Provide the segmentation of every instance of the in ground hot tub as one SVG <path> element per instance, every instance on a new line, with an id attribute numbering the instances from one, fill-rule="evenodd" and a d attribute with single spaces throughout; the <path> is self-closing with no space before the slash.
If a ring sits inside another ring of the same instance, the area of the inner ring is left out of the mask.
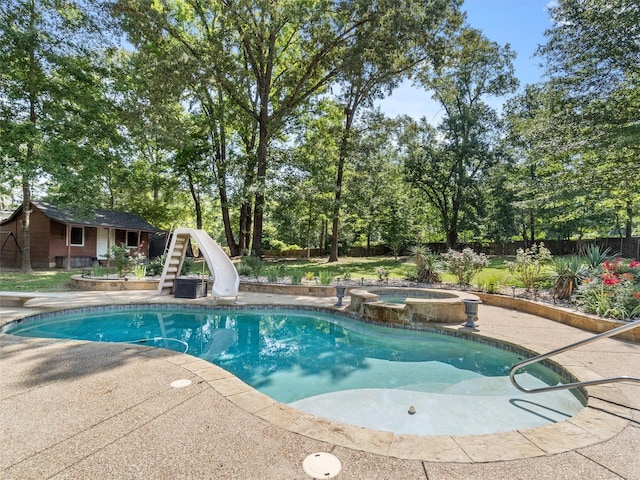
<path id="1" fill-rule="evenodd" d="M 480 300 L 477 296 L 464 292 L 445 290 L 393 287 L 372 287 L 368 288 L 355 289 L 350 291 L 351 298 L 350 309 L 371 320 L 385 323 L 408 324 L 435 323 L 444 323 L 451 324 L 465 322 L 466 318 L 465 307 L 463 300 Z"/>

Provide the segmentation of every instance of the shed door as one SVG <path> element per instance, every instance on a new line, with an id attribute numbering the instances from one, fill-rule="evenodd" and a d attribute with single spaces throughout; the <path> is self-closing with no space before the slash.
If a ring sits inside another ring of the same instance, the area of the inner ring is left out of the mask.
<path id="1" fill-rule="evenodd" d="M 105 228 L 97 228 L 96 258 L 101 259 L 106 259 L 106 255 L 109 247 L 115 244 L 115 231 L 111 229 L 111 237 L 109 242 L 108 239 L 109 230 Z"/>

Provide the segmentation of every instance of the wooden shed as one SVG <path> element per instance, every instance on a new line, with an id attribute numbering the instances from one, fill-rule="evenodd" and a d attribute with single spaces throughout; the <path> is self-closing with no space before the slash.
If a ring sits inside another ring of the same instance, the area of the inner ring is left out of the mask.
<path id="1" fill-rule="evenodd" d="M 167 233 L 154 227 L 137 214 L 98 209 L 87 212 L 65 208 L 59 208 L 53 204 L 39 201 L 32 201 L 30 218 L 31 262 L 33 268 L 45 268 L 50 267 L 71 268 L 88 267 L 105 258 L 112 245 L 125 245 L 132 253 L 137 252 L 149 257 L 150 236 Z M 0 223 L 0 264 L 4 267 L 17 267 L 21 266 L 23 234 L 21 206 L 11 216 Z"/>

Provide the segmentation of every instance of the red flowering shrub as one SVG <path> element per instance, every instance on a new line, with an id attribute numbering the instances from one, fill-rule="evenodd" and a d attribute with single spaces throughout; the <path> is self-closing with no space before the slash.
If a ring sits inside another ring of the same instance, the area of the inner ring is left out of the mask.
<path id="1" fill-rule="evenodd" d="M 593 273 L 590 278 L 582 283 L 578 293 L 578 304 L 584 311 L 606 317 L 621 319 L 630 319 L 640 315 L 640 262 L 621 258 L 602 262 L 599 271 Z"/>
<path id="2" fill-rule="evenodd" d="M 601 273 L 600 278 L 605 285 L 615 285 L 619 283 L 620 283 L 620 277 L 617 275 L 612 273 L 606 272 L 602 274 Z"/>

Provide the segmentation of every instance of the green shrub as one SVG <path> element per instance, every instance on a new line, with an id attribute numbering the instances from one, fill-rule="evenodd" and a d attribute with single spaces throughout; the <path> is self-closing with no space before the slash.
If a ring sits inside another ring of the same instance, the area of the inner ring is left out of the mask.
<path id="1" fill-rule="evenodd" d="M 479 273 L 484 267 L 489 265 L 489 260 L 485 254 L 478 254 L 469 248 L 464 248 L 461 253 L 450 248 L 448 252 L 442 254 L 443 261 L 448 271 L 455 276 L 459 285 L 470 285 L 473 277 Z"/>
<path id="2" fill-rule="evenodd" d="M 574 256 L 568 257 L 560 257 L 553 260 L 553 272 L 554 284 L 553 288 L 554 294 L 557 298 L 562 299 L 570 298 L 573 293 L 578 286 L 586 277 L 588 273 L 588 269 L 580 257 Z"/>
<path id="3" fill-rule="evenodd" d="M 289 275 L 291 280 L 292 285 L 300 285 L 302 281 L 303 275 L 302 271 L 298 269 L 292 269 Z"/>
<path id="4" fill-rule="evenodd" d="M 275 268 L 276 270 L 277 276 L 281 277 L 285 277 L 286 275 L 286 265 L 283 263 L 278 263 Z"/>
<path id="5" fill-rule="evenodd" d="M 136 265 L 133 270 L 135 278 L 140 279 L 142 279 L 146 277 L 146 269 L 147 271 L 146 265 L 142 264 L 140 265 Z"/>
<path id="6" fill-rule="evenodd" d="M 441 283 L 441 277 L 440 272 L 441 268 L 440 259 L 439 255 L 429 251 L 425 257 L 424 265 L 421 271 L 419 272 L 418 281 L 426 283 Z"/>
<path id="7" fill-rule="evenodd" d="M 335 275 L 334 275 L 333 271 L 329 270 L 322 270 L 319 274 L 319 279 L 321 284 L 324 285 L 330 285 L 333 281 Z"/>
<path id="8" fill-rule="evenodd" d="M 126 246 L 122 245 L 113 245 L 107 253 L 107 258 L 112 260 L 117 270 L 120 277 L 124 276 L 132 270 L 134 265 L 130 257 L 128 257 L 129 250 Z"/>
<path id="9" fill-rule="evenodd" d="M 640 315 L 640 294 L 634 290 L 633 284 L 628 281 L 623 281 L 615 287 L 607 285 L 600 281 L 594 280 L 595 281 L 586 282 L 578 289 L 577 300 L 578 305 L 583 311 L 604 317 L 623 320 L 632 319 Z"/>
<path id="10" fill-rule="evenodd" d="M 347 281 L 351 279 L 351 273 L 348 267 L 344 266 L 343 265 L 340 269 L 340 275 L 343 280 Z"/>
<path id="11" fill-rule="evenodd" d="M 161 275 L 163 271 L 165 258 L 167 256 L 163 255 L 155 258 L 149 261 L 147 265 L 147 275 L 154 276 Z"/>
<path id="12" fill-rule="evenodd" d="M 418 281 L 418 268 L 416 267 L 409 267 L 405 270 L 404 274 L 404 278 L 409 281 L 416 282 Z"/>
<path id="13" fill-rule="evenodd" d="M 587 247 L 582 254 L 585 258 L 587 262 L 588 266 L 591 270 L 596 270 L 606 261 L 614 258 L 614 255 L 611 255 L 611 249 L 607 248 L 603 250 L 600 246 L 596 245 L 592 245 Z"/>
<path id="14" fill-rule="evenodd" d="M 265 269 L 265 274 L 269 283 L 277 283 L 278 274 L 276 268 L 274 267 L 270 267 Z"/>
<path id="15" fill-rule="evenodd" d="M 262 243 L 263 249 L 272 250 L 282 252 L 296 250 L 303 250 L 299 245 L 293 244 L 289 245 L 282 241 L 277 239 L 267 239 Z"/>
<path id="16" fill-rule="evenodd" d="M 286 249 L 287 245 L 286 243 L 280 240 L 274 239 L 275 240 L 270 240 L 270 244 L 269 245 L 270 249 L 272 249 L 278 251 L 282 251 Z"/>
<path id="17" fill-rule="evenodd" d="M 383 267 L 379 267 L 375 269 L 378 277 L 379 282 L 380 281 L 386 281 L 388 280 L 390 275 L 390 270 L 387 268 Z"/>
<path id="18" fill-rule="evenodd" d="M 552 257 L 550 252 L 542 242 L 538 245 L 534 244 L 531 248 L 525 249 L 518 249 L 516 253 L 516 259 L 512 262 L 505 262 L 510 272 L 518 277 L 522 282 L 527 291 L 536 288 L 540 282 L 544 279 L 543 270 L 544 266 L 551 261 Z"/>
<path id="19" fill-rule="evenodd" d="M 258 257 L 250 256 L 243 256 L 240 263 L 244 263 L 247 267 L 252 275 L 254 275 L 256 278 L 260 277 L 265 267 L 265 265 L 262 259 Z"/>
<path id="20" fill-rule="evenodd" d="M 252 270 L 250 265 L 245 262 L 242 261 L 235 264 L 236 269 L 238 273 L 238 275 L 247 276 L 251 275 L 252 274 Z"/>
<path id="21" fill-rule="evenodd" d="M 92 267 L 92 276 L 97 278 L 104 277 L 107 273 L 107 269 L 104 267 L 97 264 Z"/>
<path id="22" fill-rule="evenodd" d="M 420 270 L 424 266 L 425 262 L 425 258 L 430 250 L 429 248 L 422 245 L 415 245 L 411 247 L 409 252 L 411 256 L 416 264 L 417 269 Z"/>
<path id="23" fill-rule="evenodd" d="M 416 281 L 423 283 L 440 283 L 441 281 L 440 271 L 441 269 L 439 256 L 431 251 L 429 248 L 421 245 L 411 247 L 410 252 L 416 264 L 417 270 L 417 274 Z"/>
<path id="24" fill-rule="evenodd" d="M 500 289 L 500 276 L 496 275 L 488 275 L 483 281 L 478 284 L 479 290 L 485 291 L 486 293 L 493 294 L 498 293 Z"/>

